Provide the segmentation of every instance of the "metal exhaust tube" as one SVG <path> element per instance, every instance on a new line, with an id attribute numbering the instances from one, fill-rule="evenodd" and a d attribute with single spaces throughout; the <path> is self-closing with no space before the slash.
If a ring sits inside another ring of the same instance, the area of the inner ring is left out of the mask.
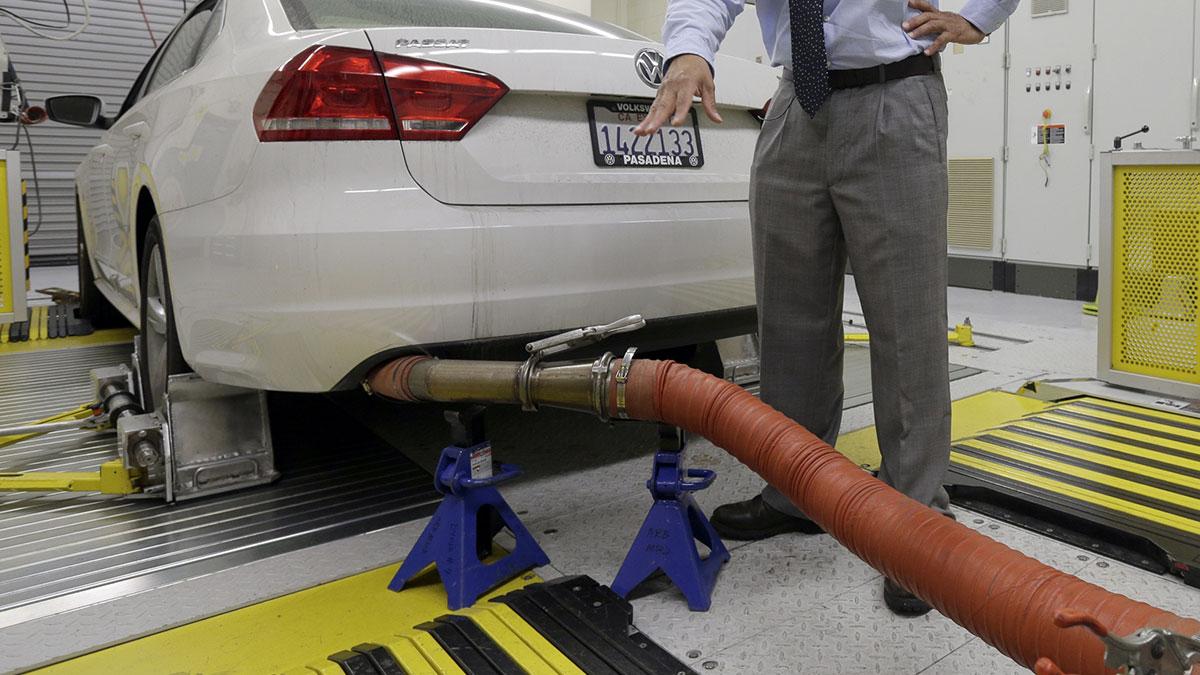
<path id="1" fill-rule="evenodd" d="M 536 411 L 540 405 L 592 413 L 606 421 L 610 418 L 610 382 L 614 357 L 608 352 L 592 362 L 579 361 L 543 363 L 545 357 L 599 342 L 611 336 L 636 330 L 646 325 L 644 319 L 637 314 L 607 324 L 579 329 L 526 344 L 530 357 L 523 363 L 482 361 L 439 360 L 426 357 L 404 357 L 385 364 L 368 375 L 363 387 L 369 392 L 399 401 L 455 403 L 516 404 L 528 411 Z M 626 367 L 617 372 L 616 405 L 618 417 L 625 417 L 624 386 L 629 373 Z M 637 349 L 629 349 L 622 363 L 631 364 Z"/>
<path id="2" fill-rule="evenodd" d="M 398 401 L 417 402 L 507 404 L 538 407 L 547 406 L 603 415 L 609 371 L 608 363 L 576 362 L 540 363 L 530 367 L 523 363 L 503 362 L 442 360 L 425 357 L 406 357 L 387 363 L 370 374 L 366 382 L 367 391 Z"/>
<path id="3" fill-rule="evenodd" d="M 634 349 L 618 360 L 609 353 L 593 362 L 541 363 L 539 358 L 597 338 L 609 324 L 565 341 L 530 351 L 534 354 L 524 363 L 442 361 L 419 356 L 397 359 L 371 373 L 365 385 L 370 392 L 395 400 L 416 402 L 518 404 L 531 411 L 542 405 L 598 414 L 601 419 L 616 417 L 670 423 L 704 437 L 728 451 L 794 501 L 810 517 L 865 562 L 934 606 L 942 613 L 1017 662 L 1044 675 L 1129 672 L 1200 675 L 1200 622 L 1121 596 L 1040 563 L 906 497 L 865 472 L 801 426 L 736 385 L 676 363 L 634 359 Z"/>

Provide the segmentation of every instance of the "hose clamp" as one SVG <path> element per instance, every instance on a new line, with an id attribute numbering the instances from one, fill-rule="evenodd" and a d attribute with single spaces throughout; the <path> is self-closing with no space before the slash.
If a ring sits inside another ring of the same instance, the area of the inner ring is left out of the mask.
<path id="1" fill-rule="evenodd" d="M 615 357 L 611 352 L 607 352 L 594 362 L 591 369 L 592 398 L 593 410 L 602 422 L 606 422 L 610 420 L 608 400 L 608 384 L 612 363 Z"/>
<path id="2" fill-rule="evenodd" d="M 602 341 L 613 335 L 638 330 L 646 325 L 641 315 L 631 315 L 608 324 L 584 327 L 528 343 L 525 347 L 530 356 L 523 364 L 518 373 L 517 394 L 523 410 L 532 412 L 538 409 L 532 394 L 533 376 L 541 360 L 546 357 Z M 614 357 L 610 353 L 593 363 L 592 378 L 592 401 L 594 410 L 605 422 L 608 418 L 607 405 L 609 368 Z M 603 367 L 603 374 L 597 371 Z"/>
<path id="3" fill-rule="evenodd" d="M 625 353 L 620 367 L 615 376 L 616 388 L 617 418 L 625 420 L 629 419 L 626 409 L 626 386 L 629 378 L 632 362 L 637 351 L 637 347 L 630 347 Z"/>
<path id="4" fill-rule="evenodd" d="M 532 386 L 533 374 L 542 358 L 541 352 L 532 355 L 522 364 L 518 372 L 517 393 L 523 411 L 530 412 L 534 412 L 539 409 L 533 399 L 532 390 Z"/>

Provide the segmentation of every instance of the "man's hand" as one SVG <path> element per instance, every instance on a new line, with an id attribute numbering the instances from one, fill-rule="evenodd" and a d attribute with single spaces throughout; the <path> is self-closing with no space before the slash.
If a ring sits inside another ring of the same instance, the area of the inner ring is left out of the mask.
<path id="1" fill-rule="evenodd" d="M 926 0 L 909 0 L 909 6 L 923 13 L 902 24 L 902 28 L 908 32 L 909 37 L 915 39 L 932 35 L 937 35 L 933 44 L 924 51 L 926 55 L 932 56 L 940 52 L 950 43 L 969 44 L 979 44 L 986 36 L 975 26 L 957 13 L 939 11 Z"/>
<path id="2" fill-rule="evenodd" d="M 649 136 L 669 121 L 672 126 L 681 126 L 687 122 L 694 98 L 698 96 L 707 115 L 713 122 L 719 123 L 723 121 L 716 108 L 715 97 L 715 85 L 708 62 L 698 55 L 686 54 L 675 57 L 671 62 L 669 69 L 649 113 L 633 131 L 637 136 Z"/>

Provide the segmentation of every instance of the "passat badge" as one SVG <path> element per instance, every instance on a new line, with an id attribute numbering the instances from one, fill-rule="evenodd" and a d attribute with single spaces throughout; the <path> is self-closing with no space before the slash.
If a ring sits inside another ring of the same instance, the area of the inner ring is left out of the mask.
<path id="1" fill-rule="evenodd" d="M 471 42 L 467 39 L 439 38 L 433 39 L 409 39 L 401 38 L 396 41 L 396 49 L 416 48 L 437 49 L 464 48 L 468 47 Z"/>
<path id="2" fill-rule="evenodd" d="M 661 85 L 663 80 L 664 60 L 663 54 L 656 50 L 647 48 L 639 51 L 635 56 L 634 65 L 636 71 L 643 82 L 649 86 L 657 88 Z"/>

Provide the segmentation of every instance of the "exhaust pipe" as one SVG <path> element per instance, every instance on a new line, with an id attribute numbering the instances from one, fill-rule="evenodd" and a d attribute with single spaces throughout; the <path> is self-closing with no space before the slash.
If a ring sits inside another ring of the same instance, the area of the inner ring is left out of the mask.
<path id="1" fill-rule="evenodd" d="M 706 438 L 725 449 L 798 504 L 805 513 L 861 559 L 1021 665 L 1041 673 L 1113 673 L 1122 667 L 1148 672 L 1200 675 L 1200 623 L 1114 593 L 1038 562 L 908 498 L 868 474 L 798 424 L 734 384 L 676 363 L 635 359 L 635 349 L 619 359 L 608 353 L 592 362 L 541 363 L 543 357 L 640 326 L 640 317 L 577 331 L 526 346 L 533 355 L 524 363 L 457 361 L 405 356 L 372 371 L 365 384 L 369 392 L 397 401 L 451 403 L 514 404 L 531 411 L 546 406 L 592 413 L 605 420 L 615 418 L 665 422 Z"/>

